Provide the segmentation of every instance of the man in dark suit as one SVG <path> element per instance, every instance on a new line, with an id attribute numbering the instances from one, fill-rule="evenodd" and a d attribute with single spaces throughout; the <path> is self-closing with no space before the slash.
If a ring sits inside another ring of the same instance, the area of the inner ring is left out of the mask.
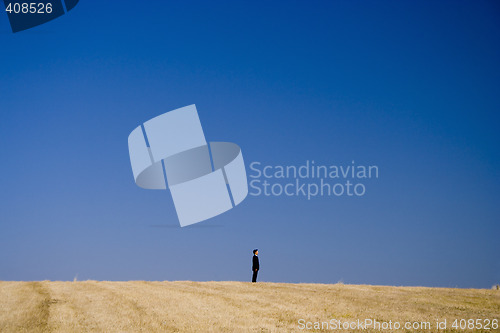
<path id="1" fill-rule="evenodd" d="M 252 269 L 253 274 L 252 278 L 252 282 L 256 282 L 259 269 L 259 268 L 258 249 L 254 249 L 253 252 Z"/>

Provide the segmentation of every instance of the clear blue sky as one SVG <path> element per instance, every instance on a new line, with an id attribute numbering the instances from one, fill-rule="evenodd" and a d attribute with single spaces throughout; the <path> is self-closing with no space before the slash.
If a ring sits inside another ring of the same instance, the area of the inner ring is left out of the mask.
<path id="1" fill-rule="evenodd" d="M 203 1 L 107 2 L 83 0 L 71 12 L 47 24 L 13 35 L 5 14 L 0 14 L 0 154 L 0 280 L 71 280 L 75 278 L 105 280 L 251 280 L 251 249 L 260 248 L 260 281 L 382 284 L 488 288 L 500 281 L 500 130 L 500 7 L 497 1 Z M 127 136 L 137 125 L 164 112 L 196 103 L 207 140 L 234 142 L 241 146 L 247 167 L 253 160 L 268 164 L 299 164 L 311 159 L 322 164 L 378 164 L 380 178 L 369 182 L 366 195 L 360 198 L 248 197 L 239 207 L 201 224 L 180 229 L 169 191 L 144 191 L 134 184 L 128 155 Z"/>

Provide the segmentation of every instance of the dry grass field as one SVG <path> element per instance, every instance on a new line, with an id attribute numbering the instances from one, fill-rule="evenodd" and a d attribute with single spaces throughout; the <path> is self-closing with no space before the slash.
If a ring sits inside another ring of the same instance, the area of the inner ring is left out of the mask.
<path id="1" fill-rule="evenodd" d="M 330 322 L 331 318 L 348 322 L 371 319 L 381 322 L 431 322 L 431 328 L 420 329 L 378 330 L 368 327 L 364 329 L 345 329 L 340 332 L 437 332 L 436 321 L 447 319 L 447 332 L 495 332 L 499 329 L 453 330 L 451 326 L 454 319 L 500 319 L 500 291 L 493 290 L 371 286 L 367 285 L 258 283 L 254 284 L 243 282 L 148 282 L 142 281 L 120 282 L 93 281 L 63 282 L 42 281 L 38 282 L 0 282 L 0 332 L 273 332 L 338 331 L 324 326 L 322 330 L 300 329 L 299 320 L 306 322 Z"/>

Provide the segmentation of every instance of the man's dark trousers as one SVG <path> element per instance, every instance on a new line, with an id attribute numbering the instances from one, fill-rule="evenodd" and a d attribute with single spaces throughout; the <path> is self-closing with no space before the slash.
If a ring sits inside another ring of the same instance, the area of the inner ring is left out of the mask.
<path id="1" fill-rule="evenodd" d="M 252 272 L 253 270 L 252 282 L 256 282 L 257 278 L 257 276 L 259 268 L 259 260 L 257 256 L 255 255 L 253 256 L 252 265 Z"/>

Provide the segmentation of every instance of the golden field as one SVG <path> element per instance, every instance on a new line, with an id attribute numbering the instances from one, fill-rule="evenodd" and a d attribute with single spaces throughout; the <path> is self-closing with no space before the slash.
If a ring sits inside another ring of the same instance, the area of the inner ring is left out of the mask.
<path id="1" fill-rule="evenodd" d="M 193 282 L 189 281 L 159 282 L 136 281 L 124 282 L 90 281 L 64 282 L 55 281 L 27 282 L 0 282 L 0 332 L 298 332 L 313 331 L 358 332 L 437 332 L 436 320 L 447 320 L 447 332 L 499 332 L 499 329 L 457 330 L 450 328 L 454 319 L 500 319 L 500 290 L 373 286 L 367 285 L 262 283 L 234 282 Z M 299 323 L 301 319 L 310 326 L 317 322 L 329 322 L 336 319 L 350 323 L 359 320 L 371 319 L 380 322 L 431 322 L 431 329 L 374 330 L 373 328 L 332 330 L 332 326 L 318 330 L 301 329 Z"/>

